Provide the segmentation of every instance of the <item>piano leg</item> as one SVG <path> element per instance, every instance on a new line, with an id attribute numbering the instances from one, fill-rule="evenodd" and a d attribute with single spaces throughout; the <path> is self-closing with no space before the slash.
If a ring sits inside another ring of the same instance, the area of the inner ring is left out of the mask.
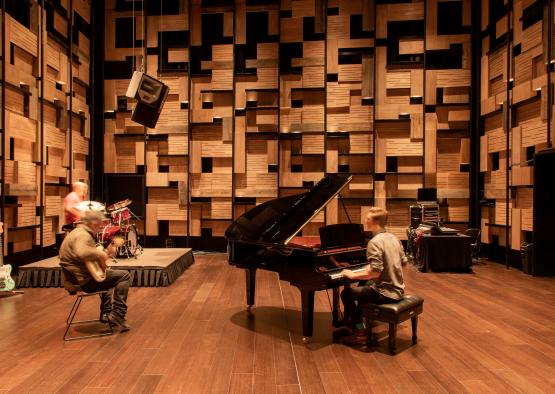
<path id="1" fill-rule="evenodd" d="M 302 319 L 303 335 L 302 342 L 306 344 L 310 342 L 310 339 L 313 335 L 313 328 L 314 306 L 314 299 L 315 291 L 310 289 L 299 287 L 301 293 L 302 307 Z"/>
<path id="2" fill-rule="evenodd" d="M 339 301 L 340 297 L 339 292 L 339 287 L 334 287 L 332 290 L 332 326 L 336 328 L 340 327 L 339 314 Z"/>
<path id="3" fill-rule="evenodd" d="M 247 306 L 247 311 L 250 312 L 255 301 L 256 276 L 256 269 L 245 269 L 246 277 L 246 284 Z"/>

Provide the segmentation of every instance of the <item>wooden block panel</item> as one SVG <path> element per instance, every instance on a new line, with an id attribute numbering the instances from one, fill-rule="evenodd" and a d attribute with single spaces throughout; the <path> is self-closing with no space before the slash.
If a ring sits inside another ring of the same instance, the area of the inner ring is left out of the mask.
<path id="1" fill-rule="evenodd" d="M 26 251 L 31 249 L 35 243 L 36 232 L 31 228 L 30 230 L 26 230 L 14 231 L 8 234 L 9 237 L 7 242 L 13 244 L 13 253 L 17 253 Z"/>
<path id="2" fill-rule="evenodd" d="M 90 42 L 90 5 L 77 0 L 71 9 L 67 2 L 62 2 L 63 11 L 56 7 L 50 8 L 49 23 L 43 18 L 38 18 L 39 13 L 46 15 L 40 3 L 30 3 L 28 8 L 18 11 L 16 19 L 7 11 L 4 41 L 7 49 L 3 57 L 6 77 L 6 89 L 5 100 L 2 104 L 5 114 L 5 126 L 1 141 L 5 149 L 4 167 L 5 171 L 4 192 L 11 200 L 6 209 L 6 243 L 11 244 L 14 253 L 27 251 L 35 245 L 49 246 L 55 243 L 55 236 L 63 219 L 62 198 L 56 184 L 70 182 L 69 168 L 73 167 L 73 180 L 88 179 L 85 163 L 89 153 L 88 142 L 83 142 L 75 136 L 76 151 L 69 153 L 69 125 L 73 121 L 71 139 L 75 132 L 81 137 L 87 136 L 89 111 L 85 98 L 89 93 L 89 80 L 77 80 L 79 74 L 74 74 L 75 85 L 70 92 L 69 70 L 79 64 L 82 69 L 89 68 Z M 73 60 L 68 58 L 66 50 L 69 46 L 68 33 L 76 37 Z M 70 26 L 68 15 L 74 14 L 80 17 L 81 26 Z M 42 222 L 36 213 L 43 211 L 42 229 L 38 225 Z M 44 196 L 43 207 L 39 206 L 41 192 Z M 71 103 L 74 115 L 67 112 Z M 43 61 L 45 68 L 38 67 Z M 33 227 L 28 230 L 20 227 Z M 43 106 L 38 104 L 43 99 Z"/>
<path id="3" fill-rule="evenodd" d="M 37 137 L 38 129 L 36 121 L 12 112 L 7 110 L 6 115 L 6 138 L 14 138 L 21 139 L 32 142 L 37 142 Z"/>
<path id="4" fill-rule="evenodd" d="M 32 226 L 37 224 L 36 210 L 35 205 L 35 199 L 32 197 L 24 197 L 22 196 L 18 198 L 18 205 L 16 211 L 16 226 L 19 227 Z"/>
<path id="5" fill-rule="evenodd" d="M 324 154 L 324 135 L 306 134 L 302 136 L 302 154 Z"/>
<path id="6" fill-rule="evenodd" d="M 175 188 L 174 179 L 190 182 L 190 221 L 175 220 L 175 233 L 182 233 L 186 222 L 190 235 L 221 234 L 228 218 L 237 212 L 231 203 L 231 196 L 246 198 L 275 198 L 281 193 L 297 191 L 277 188 L 300 188 L 318 180 L 327 172 L 347 171 L 357 174 L 348 191 L 352 197 L 375 198 L 375 204 L 387 207 L 389 197 L 412 198 L 425 176 L 427 186 L 439 186 L 453 217 L 462 218 L 461 208 L 468 195 L 468 178 L 470 121 L 470 3 L 437 1 L 386 4 L 361 0 L 334 0 L 328 3 L 311 0 L 293 0 L 264 6 L 250 2 L 237 2 L 231 7 L 210 7 L 207 2 L 194 1 L 174 15 L 148 15 L 146 19 L 147 70 L 170 86 L 170 93 L 158 125 L 148 134 L 158 134 L 156 147 L 145 152 L 140 137 L 127 146 L 115 132 L 143 131 L 117 110 L 118 96 L 122 96 L 128 83 L 128 76 L 106 80 L 107 108 L 118 111 L 113 130 L 109 125 L 108 138 L 116 139 L 106 149 L 117 159 L 115 164 L 107 164 L 111 171 L 123 170 L 135 173 L 144 165 L 149 189 Z M 502 92 L 505 58 L 502 51 L 484 51 L 484 69 L 488 71 L 480 100 L 483 108 L 495 113 L 495 101 Z M 133 48 L 116 48 L 115 23 L 106 23 L 106 60 L 121 62 L 132 55 Z M 191 42 L 168 46 L 167 54 L 154 54 L 153 48 L 161 48 L 159 38 L 187 31 Z M 535 28 L 527 33 L 526 56 L 522 56 L 523 69 L 534 69 Z M 495 138 L 496 128 L 490 127 L 487 131 L 485 156 L 491 161 L 501 145 Z M 460 9 L 453 24 L 446 24 L 437 18 L 443 7 Z M 533 141 L 533 126 L 524 124 L 529 119 L 518 119 L 523 143 Z M 318 217 L 320 223 L 344 220 L 343 214 L 330 208 L 330 218 Z M 113 9 L 106 13 L 109 21 L 129 17 L 129 13 Z M 487 191 L 497 193 L 500 175 L 488 179 Z M 358 202 L 348 208 L 359 219 L 362 211 Z M 374 180 L 373 173 L 387 174 L 387 181 Z M 502 22 L 492 30 L 497 37 L 504 30 Z M 59 68 L 60 58 L 52 55 L 51 64 Z M 407 225 L 397 220 L 394 232 Z M 518 39 L 522 46 L 525 29 L 521 29 Z M 162 65 L 170 67 L 170 72 L 158 69 Z M 307 233 L 318 231 L 312 223 Z"/>
<path id="7" fill-rule="evenodd" d="M 63 202 L 62 198 L 58 195 L 53 195 L 55 196 L 45 196 L 45 217 L 59 216 L 62 214 L 63 210 Z"/>
<path id="8" fill-rule="evenodd" d="M 50 246 L 56 244 L 56 236 L 57 230 L 56 230 L 58 218 L 52 218 L 45 218 L 43 225 L 43 246 Z M 37 231 L 39 234 L 34 235 L 36 239 L 40 240 L 40 232 L 38 228 Z"/>
<path id="9" fill-rule="evenodd" d="M 373 135 L 364 133 L 349 133 L 349 152 L 351 153 L 364 154 L 369 153 L 367 154 L 373 153 Z"/>
<path id="10" fill-rule="evenodd" d="M 501 37 L 508 28 L 509 22 L 506 10 L 496 17 L 497 23 L 489 27 L 487 18 L 483 18 L 482 29 L 494 31 L 495 35 L 490 34 L 483 42 L 481 111 L 483 116 L 485 135 L 481 137 L 480 170 L 485 173 L 485 194 L 487 198 L 495 199 L 495 207 L 487 210 L 483 223 L 487 229 L 488 224 L 506 224 L 505 214 L 508 209 L 510 222 L 510 247 L 515 250 L 520 249 L 520 243 L 525 237 L 524 231 L 531 231 L 531 200 L 522 192 L 531 193 L 532 189 L 518 187 L 533 185 L 533 163 L 528 162 L 532 151 L 537 151 L 537 147 L 545 144 L 547 133 L 547 102 L 544 92 L 546 81 L 546 61 L 548 42 L 544 22 L 552 18 L 546 14 L 546 9 L 539 7 L 537 2 L 519 2 L 514 2 L 510 23 L 512 32 L 510 46 L 513 50 L 508 54 L 505 45 L 499 45 Z M 504 120 L 505 112 L 497 115 L 496 111 L 503 109 L 500 104 L 506 100 L 507 88 L 512 99 L 511 105 L 511 124 L 507 125 Z M 516 187 L 510 195 L 509 207 L 505 202 L 506 183 L 506 167 L 509 156 L 511 160 L 510 184 Z M 489 227 L 488 235 L 482 239 L 490 243 L 494 235 L 500 236 L 499 242 L 504 244 L 504 229 L 500 227 Z M 532 20 L 528 16 L 531 9 L 538 9 L 537 17 Z M 511 76 L 512 85 L 507 85 L 507 75 Z M 507 73 L 507 59 L 511 65 L 510 74 Z M 505 131 L 508 127 L 512 128 L 510 134 Z M 506 151 L 508 143 L 510 152 Z"/>
<path id="11" fill-rule="evenodd" d="M 183 220 L 171 220 L 167 223 L 169 223 L 168 230 L 168 235 L 173 236 L 186 236 L 187 234 L 187 221 Z"/>
<path id="12" fill-rule="evenodd" d="M 146 236 L 158 236 L 158 220 L 169 220 L 169 236 L 185 236 L 187 232 L 186 200 L 182 202 L 178 194 L 179 189 L 186 195 L 187 189 L 175 186 L 187 181 L 189 142 L 189 111 L 200 105 L 201 89 L 213 90 L 211 85 L 201 83 L 189 93 L 189 75 L 191 52 L 188 38 L 190 23 L 189 7 L 181 6 L 169 12 L 165 9 L 163 15 L 148 15 L 145 22 L 147 29 L 138 29 L 130 33 L 115 31 L 114 27 L 133 17 L 135 26 L 141 26 L 143 19 L 140 11 L 133 15 L 126 11 L 118 10 L 114 4 L 107 4 L 105 34 L 105 49 L 106 69 L 112 71 L 105 79 L 105 110 L 115 111 L 114 137 L 105 134 L 105 157 L 116 157 L 114 165 L 108 165 L 108 172 L 137 173 L 140 168 L 145 170 L 148 201 L 144 226 Z M 146 130 L 149 138 L 145 144 L 144 127 L 130 120 L 129 112 L 135 105 L 134 100 L 124 99 L 131 74 L 123 71 L 127 67 L 118 67 L 135 53 L 138 69 L 142 61 L 142 49 L 139 45 L 132 49 L 143 37 L 146 45 L 157 50 L 149 52 L 144 60 L 148 74 L 166 84 L 170 89 L 155 128 Z M 215 79 L 218 85 L 214 90 L 231 89 L 232 71 L 224 66 L 231 58 L 230 45 L 219 45 L 210 48 L 210 54 L 216 54 L 215 62 L 207 68 L 208 80 Z M 223 98 L 214 93 L 213 108 L 197 115 L 202 120 L 203 116 L 211 123 L 215 117 L 230 114 L 230 107 Z M 196 57 L 199 69 L 205 63 Z M 79 75 L 86 78 L 86 74 L 79 69 Z M 194 27 L 201 27 L 202 23 L 195 24 L 193 20 Z M 191 33 L 191 41 L 197 38 Z M 117 136 L 121 133 L 129 135 Z"/>
<path id="13" fill-rule="evenodd" d="M 187 212 L 185 208 L 180 206 L 177 204 L 156 204 L 156 220 L 166 220 L 170 221 L 175 220 L 187 220 Z"/>
<path id="14" fill-rule="evenodd" d="M 168 155 L 183 155 L 188 154 L 188 134 L 172 134 L 168 136 Z"/>
<path id="15" fill-rule="evenodd" d="M 20 23 L 14 19 L 9 15 L 7 15 L 6 20 L 6 35 L 5 40 L 11 42 L 18 47 L 22 49 L 31 55 L 37 57 L 38 50 L 37 39 L 37 35 Z"/>
<path id="16" fill-rule="evenodd" d="M 393 201 L 388 201 L 386 208 L 388 212 L 388 219 L 387 230 L 392 233 L 396 235 L 399 239 L 403 240 L 407 239 L 406 229 L 408 225 L 409 215 L 409 205 L 408 203 Z"/>
<path id="17" fill-rule="evenodd" d="M 327 83 L 327 108 L 335 108 L 348 107 L 350 104 L 350 84 L 331 83 Z"/>
<path id="18" fill-rule="evenodd" d="M 237 197 L 262 197 L 275 198 L 277 195 L 277 174 L 270 173 L 270 174 L 261 174 L 240 175 L 236 177 L 236 188 L 235 192 Z"/>
<path id="19" fill-rule="evenodd" d="M 201 174 L 190 174 L 191 188 L 191 196 L 196 197 L 231 197 L 232 189 L 231 190 L 232 178 L 231 174 L 203 173 Z"/>

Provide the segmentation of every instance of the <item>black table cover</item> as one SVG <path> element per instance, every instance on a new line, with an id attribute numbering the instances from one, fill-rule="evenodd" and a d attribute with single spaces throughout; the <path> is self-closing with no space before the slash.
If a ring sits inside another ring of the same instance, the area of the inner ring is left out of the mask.
<path id="1" fill-rule="evenodd" d="M 461 234 L 456 235 L 426 235 L 422 237 L 422 242 L 420 246 L 420 263 L 422 272 L 448 270 L 471 270 L 472 265 L 471 252 L 471 237 Z"/>

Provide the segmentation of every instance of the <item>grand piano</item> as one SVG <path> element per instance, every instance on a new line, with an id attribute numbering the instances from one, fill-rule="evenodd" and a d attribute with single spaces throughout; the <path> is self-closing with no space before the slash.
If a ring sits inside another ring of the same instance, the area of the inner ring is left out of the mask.
<path id="1" fill-rule="evenodd" d="M 259 205 L 243 214 L 230 225 L 226 231 L 228 246 L 228 256 L 230 264 L 246 270 L 246 286 L 248 311 L 254 305 L 255 295 L 256 271 L 260 269 L 277 272 L 281 280 L 287 281 L 300 290 L 302 303 L 302 322 L 303 342 L 307 343 L 313 335 L 314 294 L 317 290 L 333 289 L 333 308 L 332 312 L 334 325 L 338 323 L 339 297 L 338 287 L 346 283 L 340 272 L 345 268 L 357 271 L 363 269 L 366 264 L 366 238 L 361 224 L 340 224 L 327 226 L 320 228 L 320 244 L 312 245 L 302 242 L 302 237 L 295 237 L 351 180 L 353 176 L 333 174 L 325 177 L 306 193 L 274 199 Z"/>

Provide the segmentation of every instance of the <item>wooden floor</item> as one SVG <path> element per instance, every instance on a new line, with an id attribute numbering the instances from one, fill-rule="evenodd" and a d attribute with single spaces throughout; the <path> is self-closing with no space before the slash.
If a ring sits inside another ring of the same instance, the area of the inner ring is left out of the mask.
<path id="1" fill-rule="evenodd" d="M 425 297 L 424 313 L 419 320 L 419 345 L 410 347 L 410 323 L 404 323 L 399 332 L 399 355 L 388 356 L 385 340 L 371 353 L 332 343 L 328 297 L 321 291 L 316 299 L 315 336 L 310 346 L 301 345 L 298 291 L 268 272 L 259 271 L 255 315 L 250 319 L 245 311 L 244 272 L 228 265 L 224 255 L 196 255 L 196 263 L 168 288 L 131 288 L 128 319 L 133 328 L 129 333 L 63 344 L 64 322 L 73 300 L 62 288 L 27 289 L 24 295 L 0 299 L 0 348 L 2 352 L 0 371 L 0 392 L 72 392 L 95 393 L 113 392 L 256 393 L 483 392 L 555 392 L 555 278 L 534 278 L 494 263 L 475 267 L 474 274 L 417 273 L 411 267 L 404 270 L 408 292 Z M 98 302 L 90 298 L 83 308 L 84 315 L 97 315 Z M 385 325 L 375 329 L 385 339 Z"/>

